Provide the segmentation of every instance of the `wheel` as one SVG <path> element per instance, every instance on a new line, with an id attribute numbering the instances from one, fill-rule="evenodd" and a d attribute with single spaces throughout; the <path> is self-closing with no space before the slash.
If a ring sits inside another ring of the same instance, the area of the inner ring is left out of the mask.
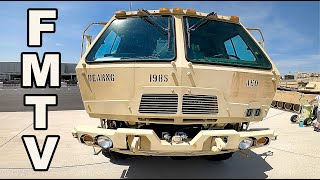
<path id="1" fill-rule="evenodd" d="M 292 117 L 291 115 L 290 121 L 294 123 L 298 121 L 297 120 L 298 115 L 293 115 Z"/>
<path id="2" fill-rule="evenodd" d="M 187 156 L 169 156 L 170 159 L 175 160 L 185 160 L 191 158 Z"/>
<path id="3" fill-rule="evenodd" d="M 289 111 L 290 109 L 291 111 L 292 105 L 291 103 L 287 103 L 287 101 L 284 105 L 284 109 Z"/>
<path id="4" fill-rule="evenodd" d="M 120 160 L 124 160 L 128 158 L 129 156 L 125 154 L 123 154 L 116 152 L 112 151 L 109 149 L 103 149 L 102 152 L 103 155 L 111 160 L 117 160 L 115 161 Z"/>
<path id="5" fill-rule="evenodd" d="M 304 125 L 308 126 L 312 125 L 313 119 L 311 118 L 306 118 L 304 121 Z"/>
<path id="6" fill-rule="evenodd" d="M 278 109 L 282 109 L 284 104 L 284 102 L 278 101 L 277 104 Z"/>
<path id="7" fill-rule="evenodd" d="M 227 153 L 215 155 L 212 155 L 204 156 L 205 159 L 212 161 L 221 161 L 226 160 L 232 157 L 233 153 L 232 151 L 231 153 Z"/>
<path id="8" fill-rule="evenodd" d="M 300 108 L 301 109 L 299 104 L 294 104 L 293 106 L 293 110 L 298 113 L 300 112 Z"/>
<path id="9" fill-rule="evenodd" d="M 274 101 L 275 105 L 274 103 L 274 108 L 278 108 L 278 101 Z"/>

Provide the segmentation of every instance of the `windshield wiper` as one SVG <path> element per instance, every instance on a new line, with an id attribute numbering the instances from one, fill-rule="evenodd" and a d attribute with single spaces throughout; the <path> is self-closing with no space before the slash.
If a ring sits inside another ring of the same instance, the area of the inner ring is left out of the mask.
<path id="1" fill-rule="evenodd" d="M 209 22 L 212 22 L 207 18 L 210 16 L 217 16 L 217 13 L 213 12 L 210 13 L 206 15 L 208 16 L 206 16 L 190 27 L 189 26 L 188 17 L 186 20 L 187 32 L 188 44 L 188 48 L 190 48 L 190 31 L 194 31 L 200 27 L 204 26 L 205 25 L 209 24 Z"/>
<path id="2" fill-rule="evenodd" d="M 168 16 L 168 29 L 167 27 L 168 33 L 168 39 L 167 37 L 168 41 L 167 45 L 168 43 L 168 51 L 170 51 L 170 36 L 171 38 L 170 30 L 171 32 L 170 27 L 170 20 Z"/>
<path id="3" fill-rule="evenodd" d="M 200 27 L 207 24 L 207 23 L 211 21 L 207 18 L 210 16 L 217 16 L 217 13 L 213 12 L 210 13 L 199 21 L 189 28 L 190 30 L 194 31 Z"/>
<path id="4" fill-rule="evenodd" d="M 143 14 L 144 12 L 146 16 L 143 16 L 139 15 L 139 12 L 138 14 L 140 18 L 152 25 L 154 26 L 158 29 L 162 31 L 163 32 L 161 33 L 168 34 L 168 28 L 164 28 L 163 26 L 156 21 L 154 16 L 150 14 L 147 10 L 143 9 L 139 10 L 141 9 L 137 10 L 141 13 L 142 12 Z"/>
<path id="5" fill-rule="evenodd" d="M 163 34 L 168 35 L 168 39 L 167 37 L 168 43 L 168 50 L 170 50 L 170 39 L 171 35 L 170 30 L 171 32 L 170 20 L 168 16 L 168 27 L 166 28 L 164 27 L 154 19 L 156 18 L 146 10 L 144 9 L 138 9 L 138 16 L 143 20 L 148 23 L 154 26 L 155 27 L 163 33 Z M 143 13 L 147 16 L 139 15 L 139 14 Z"/>
<path id="6" fill-rule="evenodd" d="M 188 49 L 189 47 L 190 49 L 190 31 L 188 19 L 187 17 L 186 19 L 187 33 Z"/>

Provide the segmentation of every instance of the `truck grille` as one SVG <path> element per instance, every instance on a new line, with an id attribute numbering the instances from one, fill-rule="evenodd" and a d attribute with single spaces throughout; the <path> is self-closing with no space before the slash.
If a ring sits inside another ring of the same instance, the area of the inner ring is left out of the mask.
<path id="1" fill-rule="evenodd" d="M 185 114 L 214 114 L 218 113 L 218 107 L 217 96 L 205 95 L 200 95 L 186 94 L 183 96 L 182 113 Z"/>
<path id="2" fill-rule="evenodd" d="M 143 94 L 141 100 L 139 110 L 140 113 L 148 113 L 167 114 L 173 114 L 177 113 L 178 99 L 178 95 L 176 94 Z"/>

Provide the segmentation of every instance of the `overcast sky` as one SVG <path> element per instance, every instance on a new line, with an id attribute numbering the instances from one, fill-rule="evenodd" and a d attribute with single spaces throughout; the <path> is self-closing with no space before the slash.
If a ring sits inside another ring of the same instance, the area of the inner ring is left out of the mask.
<path id="1" fill-rule="evenodd" d="M 240 17 L 240 21 L 247 27 L 259 27 L 263 32 L 266 42 L 266 50 L 279 69 L 282 74 L 299 71 L 314 72 L 320 72 L 320 2 L 213 2 L 189 2 L 138 2 L 132 1 L 132 10 L 137 10 L 138 8 L 153 9 L 158 9 L 161 7 L 175 8 L 173 7 L 191 8 L 204 12 L 216 12 L 222 15 L 236 15 Z M 90 23 L 96 21 L 107 21 L 113 15 L 115 11 L 120 9 L 129 10 L 129 2 L 0 2 L 0 53 L 1 51 L 0 61 L 20 61 L 20 55 L 21 51 L 39 52 L 41 57 L 43 52 L 50 51 L 59 51 L 62 55 L 62 62 L 68 62 L 77 63 L 79 59 L 81 43 L 81 37 L 83 29 Z M 26 43 L 27 37 L 26 31 L 27 11 L 28 8 L 58 8 L 59 12 L 58 20 L 56 22 L 56 34 L 44 34 L 43 48 L 28 48 Z"/>

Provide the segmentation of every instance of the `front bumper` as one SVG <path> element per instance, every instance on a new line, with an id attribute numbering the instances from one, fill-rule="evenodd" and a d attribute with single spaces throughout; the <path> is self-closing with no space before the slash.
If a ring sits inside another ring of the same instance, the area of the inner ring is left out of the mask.
<path id="1" fill-rule="evenodd" d="M 139 155 L 168 156 L 187 156 L 210 155 L 218 154 L 237 151 L 239 150 L 239 144 L 243 139 L 248 138 L 258 139 L 262 137 L 266 137 L 270 140 L 265 145 L 269 144 L 271 140 L 275 140 L 277 136 L 273 130 L 252 130 L 240 132 L 233 130 L 201 130 L 193 139 L 189 139 L 188 141 L 177 144 L 168 142 L 160 139 L 154 131 L 150 129 L 141 129 L 119 128 L 116 130 L 99 128 L 87 126 L 78 126 L 72 131 L 73 136 L 81 142 L 80 138 L 84 135 L 89 135 L 93 137 L 97 137 L 102 135 L 110 138 L 114 144 L 111 150 L 126 154 Z M 260 145 L 256 145 L 255 143 L 250 148 L 262 147 Z M 92 146 L 98 146 L 97 144 Z"/>

